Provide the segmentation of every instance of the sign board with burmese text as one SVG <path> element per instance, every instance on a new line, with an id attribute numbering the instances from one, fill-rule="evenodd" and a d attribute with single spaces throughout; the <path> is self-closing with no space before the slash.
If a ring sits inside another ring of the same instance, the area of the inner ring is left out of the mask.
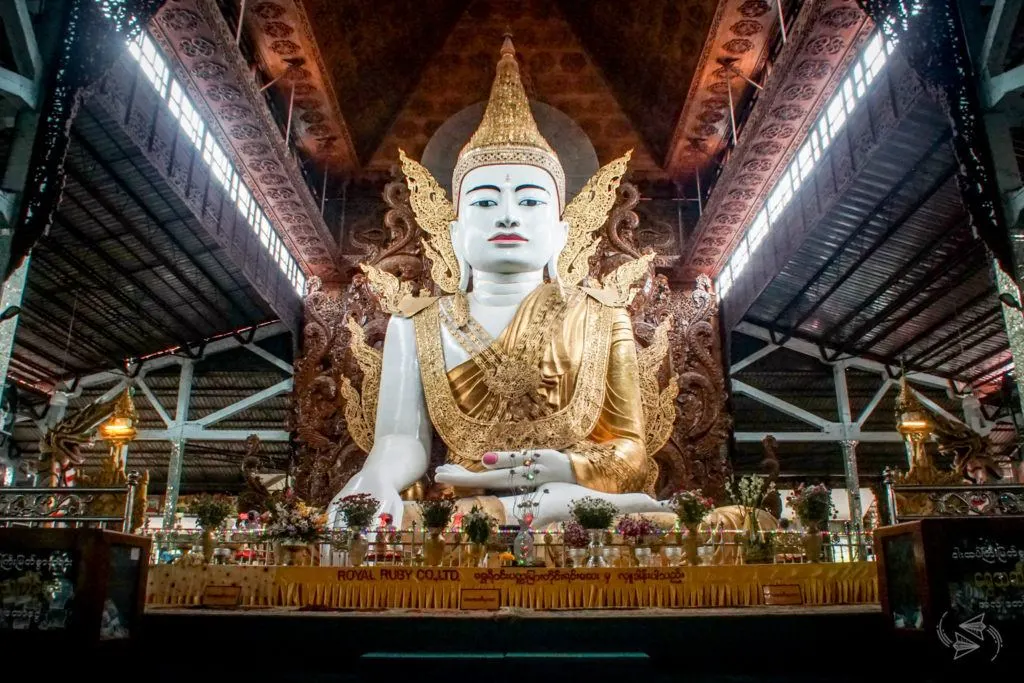
<path id="1" fill-rule="evenodd" d="M 799 584 L 778 584 L 776 585 L 766 585 L 762 586 L 764 600 L 764 604 L 769 605 L 799 605 L 804 604 Z"/>
<path id="2" fill-rule="evenodd" d="M 499 589 L 464 589 L 460 590 L 460 603 L 461 609 L 468 610 L 498 610 L 500 607 L 500 593 Z"/>

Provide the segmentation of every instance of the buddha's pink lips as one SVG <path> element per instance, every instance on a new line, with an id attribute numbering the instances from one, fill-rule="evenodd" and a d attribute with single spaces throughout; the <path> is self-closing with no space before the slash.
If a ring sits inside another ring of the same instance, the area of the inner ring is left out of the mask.
<path id="1" fill-rule="evenodd" d="M 491 242 L 528 242 L 528 240 L 524 237 L 515 233 L 499 233 L 488 240 Z"/>

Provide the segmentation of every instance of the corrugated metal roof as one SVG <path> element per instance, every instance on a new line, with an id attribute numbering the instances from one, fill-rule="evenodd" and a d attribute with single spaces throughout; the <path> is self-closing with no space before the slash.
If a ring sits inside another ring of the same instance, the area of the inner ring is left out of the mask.
<path id="1" fill-rule="evenodd" d="M 49 235 L 33 251 L 12 368 L 13 377 L 45 389 L 56 380 L 120 365 L 125 357 L 140 356 L 276 317 L 248 284 L 238 268 L 200 226 L 194 216 L 124 133 L 99 108 L 84 107 L 75 120 L 72 145 L 65 165 L 68 171 L 65 193 Z"/>
<path id="2" fill-rule="evenodd" d="M 1008 360 L 1008 344 L 989 265 L 981 240 L 973 238 L 959 194 L 947 120 L 934 102 L 922 97 L 914 111 L 895 129 L 859 171 L 849 187 L 748 310 L 747 320 L 855 355 L 868 355 L 961 380 L 971 380 L 986 369 L 996 370 Z M 930 348 L 947 339 L 946 346 Z"/>

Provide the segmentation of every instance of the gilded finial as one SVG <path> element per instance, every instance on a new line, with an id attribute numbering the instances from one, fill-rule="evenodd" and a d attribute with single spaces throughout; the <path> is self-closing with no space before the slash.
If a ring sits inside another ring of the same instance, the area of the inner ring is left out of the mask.
<path id="1" fill-rule="evenodd" d="M 533 165 L 548 172 L 554 178 L 558 196 L 560 213 L 565 207 L 565 174 L 556 153 L 540 132 L 533 116 L 521 78 L 514 45 L 510 33 L 505 33 L 488 102 L 481 123 L 469 141 L 460 152 L 453 176 L 452 190 L 453 200 L 457 202 L 463 178 L 472 169 L 486 165 L 513 164 Z"/>

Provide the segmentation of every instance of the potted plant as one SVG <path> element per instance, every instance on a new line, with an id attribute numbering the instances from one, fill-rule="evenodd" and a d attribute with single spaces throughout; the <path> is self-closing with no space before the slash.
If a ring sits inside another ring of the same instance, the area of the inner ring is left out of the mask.
<path id="1" fill-rule="evenodd" d="M 802 538 L 805 554 L 808 562 L 817 562 L 820 558 L 822 547 L 822 533 L 828 522 L 835 512 L 835 508 L 829 489 L 823 484 L 808 486 L 801 484 L 787 497 L 787 502 L 794 511 L 806 531 Z"/>
<path id="2" fill-rule="evenodd" d="M 692 567 L 700 564 L 699 549 L 702 540 L 700 536 L 700 526 L 714 507 L 713 500 L 703 495 L 700 489 L 676 492 L 671 499 L 671 505 L 681 523 L 687 530 L 685 545 L 687 561 Z"/>
<path id="3" fill-rule="evenodd" d="M 204 494 L 191 501 L 188 507 L 188 513 L 197 518 L 197 524 L 202 530 L 202 547 L 204 563 L 209 564 L 212 560 L 214 549 L 214 543 L 213 536 L 215 531 L 222 526 L 226 519 L 234 514 L 235 506 L 228 496 Z"/>
<path id="4" fill-rule="evenodd" d="M 287 495 L 282 502 L 275 502 L 269 514 L 269 522 L 266 530 L 269 537 L 275 541 L 279 551 L 278 558 L 281 564 L 296 564 L 295 555 L 300 552 L 308 552 L 312 563 L 312 545 L 321 538 L 326 527 L 326 515 L 322 510 L 311 506 L 291 495 Z"/>
<path id="5" fill-rule="evenodd" d="M 424 526 L 427 530 L 427 536 L 424 541 L 424 560 L 428 566 L 439 566 L 443 558 L 445 544 L 443 533 L 449 524 L 456 507 L 456 498 L 450 493 L 440 497 L 426 499 L 418 503 Z"/>
<path id="6" fill-rule="evenodd" d="M 339 502 L 339 510 L 344 517 L 348 532 L 348 554 L 349 562 L 354 566 L 360 566 L 364 561 L 368 547 L 368 543 L 364 535 L 365 530 L 369 527 L 375 513 L 380 505 L 380 501 L 368 493 L 361 493 L 343 497 Z"/>
<path id="7" fill-rule="evenodd" d="M 743 508 L 744 516 L 744 528 L 741 536 L 744 562 L 750 564 L 771 562 L 774 557 L 774 535 L 761 530 L 757 515 L 766 494 L 775 490 L 774 483 L 768 483 L 766 477 L 755 475 L 748 475 L 741 478 L 738 484 L 734 480 L 730 480 L 729 485 L 730 494 L 734 502 Z"/>
<path id="8" fill-rule="evenodd" d="M 471 566 L 479 566 L 484 563 L 486 552 L 486 545 L 491 536 L 492 529 L 496 523 L 495 519 L 478 506 L 473 506 L 469 513 L 462 519 L 462 528 L 470 541 L 469 560 Z"/>
<path id="9" fill-rule="evenodd" d="M 633 554 L 639 566 L 649 566 L 652 554 L 650 543 L 656 538 L 659 530 L 655 523 L 645 516 L 641 515 L 637 517 L 631 516 L 622 517 L 617 526 L 617 532 L 633 546 Z"/>
<path id="10" fill-rule="evenodd" d="M 588 554 L 589 538 L 587 532 L 578 521 L 572 520 L 565 523 L 563 530 L 563 541 L 568 556 L 572 562 L 572 567 L 580 567 L 584 565 Z"/>
<path id="11" fill-rule="evenodd" d="M 590 555 L 587 561 L 587 567 L 606 567 L 607 563 L 604 558 L 604 534 L 618 513 L 618 509 L 610 502 L 589 496 L 571 502 L 570 509 L 571 517 L 588 533 Z"/>

